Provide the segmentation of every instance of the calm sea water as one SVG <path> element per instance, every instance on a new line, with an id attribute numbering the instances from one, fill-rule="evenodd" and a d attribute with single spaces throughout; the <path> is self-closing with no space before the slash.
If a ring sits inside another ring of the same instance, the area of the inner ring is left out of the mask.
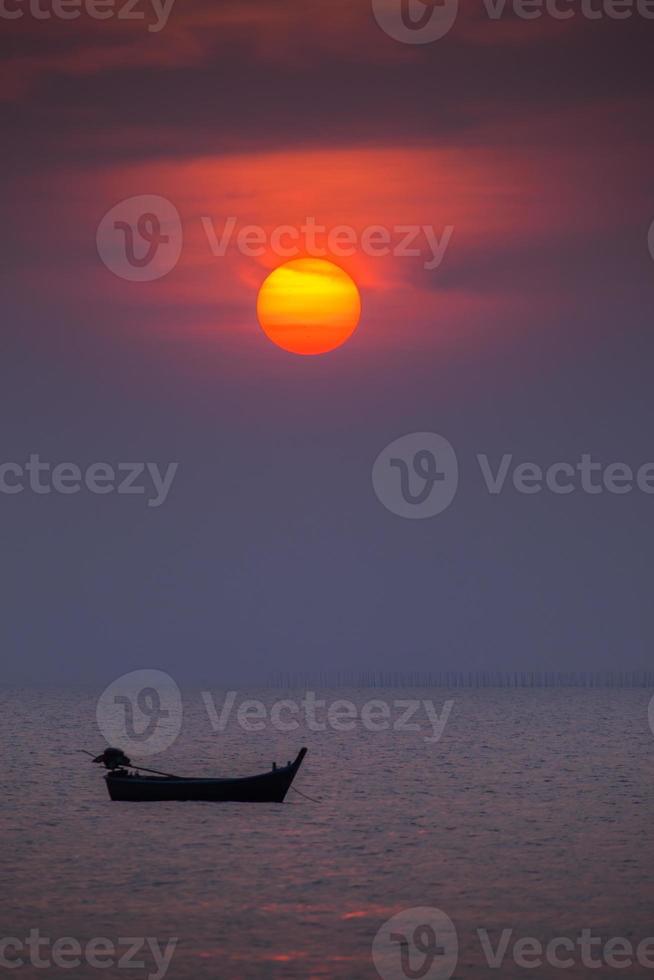
<path id="1" fill-rule="evenodd" d="M 33 928 L 52 940 L 69 935 L 84 944 L 96 937 L 151 937 L 179 939 L 167 976 L 173 980 L 216 978 L 373 978 L 378 976 L 371 954 L 372 941 L 386 919 L 404 909 L 428 906 L 444 911 L 455 925 L 460 950 L 453 977 L 654 976 L 654 970 L 642 965 L 590 970 L 579 961 L 565 970 L 549 965 L 530 970 L 514 961 L 511 943 L 521 937 L 577 937 L 585 928 L 604 938 L 623 937 L 635 944 L 654 934 L 654 738 L 648 724 L 648 690 L 524 690 L 444 691 L 320 691 L 324 698 L 383 698 L 392 706 L 396 698 L 431 698 L 439 712 L 447 698 L 455 701 L 440 741 L 426 742 L 433 730 L 421 712 L 421 731 L 313 731 L 248 733 L 232 723 L 224 733 L 214 733 L 199 692 L 185 692 L 184 728 L 178 742 L 150 764 L 189 774 L 244 775 L 267 769 L 273 759 L 285 762 L 305 743 L 310 750 L 295 785 L 323 802 L 313 803 L 292 792 L 284 805 L 202 804 L 118 804 L 109 802 L 101 772 L 74 749 L 103 750 L 95 719 L 96 692 L 27 690 L 0 692 L 3 763 L 0 839 L 2 854 L 1 935 L 25 938 Z M 61 976 L 141 978 L 156 970 L 151 958 L 145 968 L 48 970 Z M 514 930 L 501 969 L 489 969 L 477 931 L 483 929 L 496 947 L 502 930 Z M 28 964 L 7 974 L 25 978 L 45 975 Z M 238 697 L 257 696 L 272 704 L 273 693 L 242 692 Z M 394 977 L 404 978 L 399 952 Z M 436 966 L 422 976 L 442 977 Z"/>

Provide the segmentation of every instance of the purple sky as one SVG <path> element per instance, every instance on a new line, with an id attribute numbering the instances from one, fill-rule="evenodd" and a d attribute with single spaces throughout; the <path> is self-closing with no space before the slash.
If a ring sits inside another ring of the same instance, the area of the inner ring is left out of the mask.
<path id="1" fill-rule="evenodd" d="M 465 3 L 451 32 L 433 44 L 404 44 L 384 34 L 365 0 L 214 2 L 177 0 L 162 31 L 148 31 L 150 20 L 36 19 L 24 4 L 23 17 L 1 23 L 7 52 L 0 77 L 4 149 L 2 463 L 24 465 L 31 453 L 52 464 L 179 463 L 171 490 L 161 507 L 147 507 L 147 495 L 0 493 L 3 554 L 2 678 L 11 681 L 106 680 L 137 667 L 163 668 L 182 680 L 259 680 L 280 669 L 605 669 L 649 666 L 654 619 L 650 594 L 654 494 L 631 493 L 487 493 L 476 456 L 549 465 L 590 454 L 604 465 L 654 462 L 652 379 L 654 266 L 647 235 L 654 218 L 652 112 L 654 19 L 586 19 L 578 3 L 570 20 L 489 18 L 482 3 Z M 345 347 L 315 358 L 288 354 L 269 343 L 256 322 L 256 289 L 280 257 L 210 253 L 201 218 L 220 228 L 228 217 L 268 230 L 313 216 L 328 228 L 415 225 L 455 229 L 440 266 L 425 270 L 423 257 L 353 255 L 338 261 L 359 284 L 364 308 L 360 327 Z M 372 490 L 371 465 L 387 443 L 412 432 L 437 432 L 453 443 L 460 466 L 459 490 L 449 509 L 429 520 L 404 520 L 384 508 Z M 126 282 L 100 261 L 95 237 L 103 214 L 136 195 L 161 195 L 177 208 L 183 230 L 182 256 L 170 273 L 152 282 Z"/>

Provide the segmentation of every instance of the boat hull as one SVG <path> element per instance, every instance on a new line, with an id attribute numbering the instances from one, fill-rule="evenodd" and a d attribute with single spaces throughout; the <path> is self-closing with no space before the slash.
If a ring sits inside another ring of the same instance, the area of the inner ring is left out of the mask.
<path id="1" fill-rule="evenodd" d="M 306 753 L 304 747 L 292 764 L 250 777 L 217 779 L 203 779 L 141 775 L 122 770 L 108 773 L 105 778 L 111 800 L 123 802 L 162 802 L 185 801 L 222 802 L 283 802 Z"/>

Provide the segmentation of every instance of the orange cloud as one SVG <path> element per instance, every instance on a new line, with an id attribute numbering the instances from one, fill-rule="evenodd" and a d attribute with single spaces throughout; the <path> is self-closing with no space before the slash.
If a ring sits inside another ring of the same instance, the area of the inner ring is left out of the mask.
<path id="1" fill-rule="evenodd" d="M 477 148 L 453 149 L 379 147 L 227 155 L 139 164 L 39 179 L 44 202 L 42 214 L 43 251 L 23 273 L 30 282 L 37 276 L 42 291 L 53 290 L 59 300 L 116 310 L 115 323 L 137 322 L 144 330 L 182 335 L 198 330 L 239 341 L 247 335 L 258 336 L 255 307 L 258 289 L 270 270 L 288 259 L 271 248 L 271 235 L 279 225 L 301 228 L 309 217 L 329 230 L 346 224 L 356 233 L 353 255 L 327 254 L 350 274 L 363 293 L 363 316 L 357 339 L 373 329 L 379 342 L 395 344 L 400 324 L 404 340 L 423 331 L 423 340 L 437 342 L 456 331 L 475 329 L 487 322 L 489 312 L 525 310 L 538 301 L 533 281 L 528 291 L 521 287 L 519 268 L 523 251 L 549 248 L 576 227 L 581 207 L 587 232 L 601 226 L 606 217 L 595 209 L 590 189 L 586 203 L 578 190 L 587 173 L 588 160 L 555 154 L 540 155 L 537 167 L 528 151 L 505 153 Z M 142 194 L 160 195 L 175 204 L 183 225 L 183 247 L 179 263 L 165 278 L 149 283 L 124 282 L 102 264 L 94 246 L 97 227 L 102 216 L 120 200 Z M 400 238 L 395 229 L 432 227 L 437 239 L 447 226 L 454 229 L 446 251 L 437 268 L 426 268 L 430 255 L 425 235 L 413 244 L 421 249 L 420 255 L 368 254 L 361 246 L 367 228 L 386 228 L 395 246 Z M 258 226 L 263 234 L 260 254 L 246 254 L 237 242 L 247 226 Z M 17 197 L 33 194 L 27 181 Z M 31 241 L 31 229 L 24 228 L 24 247 Z"/>

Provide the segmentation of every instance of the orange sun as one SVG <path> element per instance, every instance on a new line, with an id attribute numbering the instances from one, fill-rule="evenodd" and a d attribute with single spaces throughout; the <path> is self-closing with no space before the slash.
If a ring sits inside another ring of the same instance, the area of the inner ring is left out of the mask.
<path id="1" fill-rule="evenodd" d="M 360 296 L 355 283 L 345 271 L 330 261 L 313 258 L 302 258 L 287 262 L 274 270 L 265 280 L 260 289 L 257 302 L 257 315 L 262 328 L 271 341 L 283 349 L 294 353 L 306 355 L 321 354 L 332 350 L 345 343 L 357 327 L 361 312 Z"/>

